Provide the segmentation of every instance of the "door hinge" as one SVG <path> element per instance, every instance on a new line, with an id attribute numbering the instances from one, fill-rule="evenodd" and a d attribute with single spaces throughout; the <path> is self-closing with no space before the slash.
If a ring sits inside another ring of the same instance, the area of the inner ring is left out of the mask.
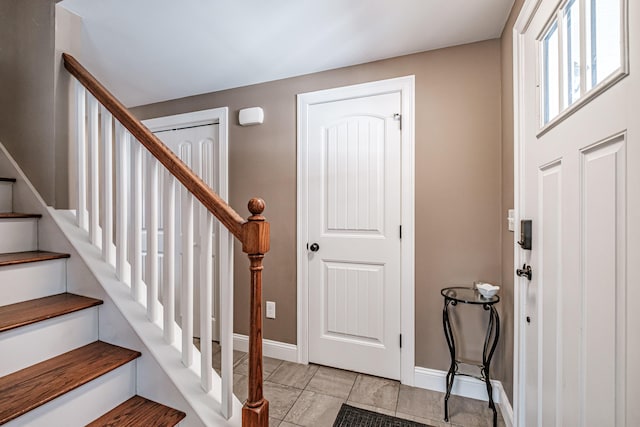
<path id="1" fill-rule="evenodd" d="M 402 129 L 402 115 L 399 113 L 395 113 L 393 116 L 394 120 L 395 120 L 399 121 L 399 125 L 401 131 Z"/>
<path id="2" fill-rule="evenodd" d="M 399 340 L 400 348 L 402 348 L 402 334 L 399 335 Z"/>
<path id="3" fill-rule="evenodd" d="M 402 225 L 400 225 L 399 228 L 399 238 L 402 239 Z"/>

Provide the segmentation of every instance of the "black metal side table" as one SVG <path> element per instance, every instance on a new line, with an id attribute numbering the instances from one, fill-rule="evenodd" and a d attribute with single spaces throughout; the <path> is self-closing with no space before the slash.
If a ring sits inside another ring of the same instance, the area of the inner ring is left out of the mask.
<path id="1" fill-rule="evenodd" d="M 444 407 L 445 416 L 444 420 L 449 422 L 448 402 L 456 375 L 461 375 L 474 377 L 485 382 L 488 394 L 489 406 L 493 412 L 493 426 L 497 427 L 497 411 L 493 399 L 490 378 L 490 368 L 491 360 L 498 342 L 500 329 L 499 316 L 494 306 L 500 299 L 498 295 L 488 298 L 483 297 L 476 289 L 465 287 L 450 287 L 440 290 L 444 298 L 443 319 L 444 332 L 450 352 L 451 364 L 446 377 L 446 391 Z M 456 359 L 456 348 L 452 329 L 449 317 L 449 307 L 459 303 L 479 305 L 491 313 L 484 342 L 482 364 L 475 364 Z M 458 364 L 471 364 L 480 368 L 480 375 L 478 376 L 458 372 Z"/>

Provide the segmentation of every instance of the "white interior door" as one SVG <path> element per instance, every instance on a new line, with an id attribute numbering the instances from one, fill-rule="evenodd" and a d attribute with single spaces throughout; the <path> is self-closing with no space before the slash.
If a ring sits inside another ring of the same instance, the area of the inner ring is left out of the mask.
<path id="1" fill-rule="evenodd" d="M 158 137 L 192 169 L 212 189 L 217 192 L 219 191 L 216 169 L 219 163 L 218 159 L 220 150 L 218 136 L 218 124 L 200 126 L 157 132 Z M 204 230 L 207 210 L 197 202 L 194 206 L 194 237 L 194 269 L 196 273 L 194 277 L 194 337 L 200 337 L 200 284 L 200 257 L 200 250 L 203 246 L 201 229 Z M 219 307 L 216 302 L 219 298 L 219 277 L 217 263 L 217 236 L 218 226 L 216 221 L 214 233 L 210 238 L 214 241 L 213 246 L 213 274 L 214 280 L 212 298 L 212 330 L 214 340 L 219 340 L 219 330 L 218 319 Z M 184 189 L 180 192 L 181 196 L 177 201 L 176 230 L 182 230 L 180 214 L 182 205 L 188 193 Z M 181 239 L 177 239 L 178 247 L 176 274 L 181 278 L 182 264 L 182 249 L 180 245 Z M 178 292 L 176 299 L 176 308 L 181 306 L 179 297 L 182 293 Z M 181 283 L 177 279 L 176 284 Z"/>
<path id="2" fill-rule="evenodd" d="M 401 154 L 400 91 L 311 105 L 308 111 L 308 229 L 309 361 L 317 363 L 395 379 L 400 379 L 400 288 Z"/>
<path id="3" fill-rule="evenodd" d="M 215 191 L 219 191 L 218 173 L 215 173 L 218 166 L 220 153 L 218 124 L 202 125 L 154 132 L 167 146 Z M 194 234 L 195 238 L 194 243 L 194 287 L 194 337 L 200 337 L 200 288 L 198 272 L 200 268 L 200 249 L 202 245 L 200 229 L 204 229 L 206 210 L 196 202 L 194 206 Z M 216 252 L 219 245 L 217 241 L 218 223 L 214 228 L 214 234 L 210 237 L 213 241 L 213 269 L 214 285 L 212 297 L 212 328 L 214 340 L 219 340 L 219 329 L 218 320 L 219 306 L 216 302 L 219 298 L 219 284 L 220 280 Z M 180 286 L 182 274 L 182 239 L 178 237 L 176 241 L 176 265 L 175 269 L 177 290 L 176 295 L 176 318 L 181 319 L 180 300 L 182 294 Z M 186 190 L 178 185 L 180 196 L 176 198 L 176 230 L 181 231 L 181 206 L 187 196 Z M 162 260 L 163 252 L 162 243 L 163 225 L 162 210 L 160 210 L 159 233 L 159 256 Z M 146 224 L 143 223 L 143 260 L 146 266 Z M 159 276 L 162 280 L 163 268 L 161 259 L 159 265 Z M 161 195 L 164 181 L 160 178 L 159 182 Z M 145 199 L 145 210 L 148 203 Z M 143 171 L 143 177 L 148 176 Z M 144 189 L 147 182 L 143 182 Z"/>
<path id="4" fill-rule="evenodd" d="M 638 117 L 639 80 L 632 66 L 640 59 L 637 49 L 630 52 L 631 74 L 626 76 L 623 57 L 620 72 L 598 77 L 599 69 L 610 59 L 602 45 L 592 45 L 596 31 L 612 32 L 611 26 L 604 26 L 607 16 L 594 17 L 626 3 L 617 0 L 560 2 L 560 14 L 557 0 L 542 0 L 532 13 L 531 20 L 521 17 L 521 36 L 516 38 L 520 53 L 520 130 L 519 217 L 533 220 L 532 250 L 519 250 L 519 265 L 526 263 L 532 267 L 532 281 L 522 277 L 516 281 L 520 294 L 520 316 L 516 321 L 520 328 L 520 386 L 516 422 L 522 426 L 640 426 L 638 384 L 640 378 L 637 361 L 640 349 L 639 318 L 633 306 L 639 295 L 637 280 L 629 287 L 628 268 L 638 264 L 640 253 L 634 244 L 638 238 L 640 148 Z M 637 2 L 629 2 L 630 44 L 640 42 L 637 30 L 640 25 Z M 623 38 L 609 52 L 614 55 Z M 573 103 L 572 114 L 562 112 Z M 580 97 L 591 101 L 580 105 Z"/>

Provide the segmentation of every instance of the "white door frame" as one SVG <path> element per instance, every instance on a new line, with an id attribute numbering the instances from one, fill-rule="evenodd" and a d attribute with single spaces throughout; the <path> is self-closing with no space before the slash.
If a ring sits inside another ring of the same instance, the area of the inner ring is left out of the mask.
<path id="1" fill-rule="evenodd" d="M 153 132 L 195 126 L 218 124 L 219 161 L 217 167 L 218 194 L 223 200 L 228 202 L 228 157 L 229 152 L 228 145 L 228 107 L 216 108 L 162 117 L 141 121 Z M 217 252 L 219 271 L 219 306 L 218 311 L 219 339 L 223 345 L 227 343 L 232 346 L 233 338 L 233 286 L 223 286 L 223 284 L 233 283 L 233 240 L 229 231 L 222 224 L 219 228 Z M 227 331 L 222 327 L 227 324 Z"/>
<path id="2" fill-rule="evenodd" d="M 297 251 L 297 335 L 298 363 L 309 363 L 308 346 L 308 260 L 306 247 L 308 231 L 308 162 L 305 136 L 308 128 L 308 110 L 311 105 L 366 96 L 371 96 L 395 92 L 401 92 L 402 135 L 401 174 L 401 212 L 402 228 L 401 251 L 401 328 L 402 339 L 401 360 L 401 383 L 413 386 L 415 363 L 415 255 L 414 251 L 415 245 L 415 165 L 415 103 L 414 99 L 415 75 L 301 94 L 297 98 Z"/>
<path id="3" fill-rule="evenodd" d="M 525 407 L 524 394 L 526 363 L 524 356 L 525 323 L 522 318 L 526 296 L 525 292 L 527 288 L 523 278 L 518 277 L 514 272 L 523 264 L 525 255 L 515 243 L 520 234 L 520 220 L 524 205 L 524 182 L 521 178 L 521 173 L 524 173 L 524 144 L 526 139 L 524 133 L 525 96 L 524 91 L 525 78 L 524 57 L 525 53 L 524 34 L 530 23 L 542 0 L 525 0 L 520 13 L 512 30 L 513 38 L 513 62 L 514 150 L 514 213 L 515 228 L 513 236 L 513 258 L 514 262 L 512 270 L 514 287 L 514 318 L 513 379 L 513 417 L 514 425 L 524 425 Z"/>

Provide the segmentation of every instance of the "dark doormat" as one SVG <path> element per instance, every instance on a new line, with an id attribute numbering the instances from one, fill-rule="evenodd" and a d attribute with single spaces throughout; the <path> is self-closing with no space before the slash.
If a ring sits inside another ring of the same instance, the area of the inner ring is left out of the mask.
<path id="1" fill-rule="evenodd" d="M 366 410 L 350 406 L 346 404 L 343 404 L 332 427 L 431 427 L 424 424 Z"/>

